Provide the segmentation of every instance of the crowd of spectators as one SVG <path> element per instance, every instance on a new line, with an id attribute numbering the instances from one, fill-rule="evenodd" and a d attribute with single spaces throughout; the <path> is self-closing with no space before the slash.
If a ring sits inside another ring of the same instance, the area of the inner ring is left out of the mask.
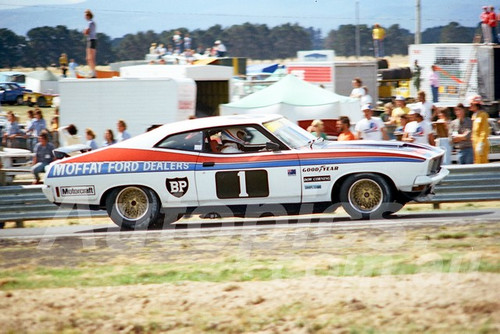
<path id="1" fill-rule="evenodd" d="M 33 164 L 32 171 L 35 177 L 34 183 L 40 183 L 40 173 L 44 173 L 44 168 L 54 160 L 55 156 L 53 150 L 59 147 L 65 147 L 73 145 L 82 144 L 86 145 L 87 149 L 94 150 L 100 147 L 105 147 L 130 138 L 131 136 L 127 130 L 127 126 L 125 121 L 121 119 L 116 122 L 116 133 L 110 128 L 103 133 L 103 141 L 101 145 L 98 145 L 94 131 L 90 128 L 85 129 L 85 140 L 79 135 L 77 126 L 74 124 L 59 126 L 59 117 L 57 107 L 49 124 L 44 120 L 42 109 L 37 108 L 27 111 L 27 121 L 23 124 L 19 123 L 17 115 L 11 111 L 6 111 L 7 121 L 4 127 L 1 131 L 1 147 L 29 149 L 33 154 Z"/>

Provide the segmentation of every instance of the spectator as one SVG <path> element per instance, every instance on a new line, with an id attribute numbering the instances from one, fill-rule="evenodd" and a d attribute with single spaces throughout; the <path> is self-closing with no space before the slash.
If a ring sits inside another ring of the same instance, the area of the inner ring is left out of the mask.
<path id="1" fill-rule="evenodd" d="M 2 138 L 3 145 L 7 147 L 17 147 L 14 143 L 16 137 L 22 135 L 22 132 L 17 121 L 17 117 L 15 115 L 12 111 L 8 111 L 7 114 L 7 122 Z"/>
<path id="2" fill-rule="evenodd" d="M 87 128 L 85 131 L 86 135 L 86 145 L 88 145 L 92 150 L 96 150 L 98 147 L 97 143 L 95 139 L 96 136 L 94 132 L 91 128 Z"/>
<path id="3" fill-rule="evenodd" d="M 447 110 L 446 108 L 439 108 L 437 113 L 438 117 L 437 121 L 433 123 L 437 137 L 435 141 L 436 146 L 439 147 L 445 151 L 443 162 L 446 165 L 451 164 L 451 147 L 449 137 L 449 127 L 450 121 Z"/>
<path id="4" fill-rule="evenodd" d="M 76 78 L 76 69 L 78 66 L 74 59 L 70 59 L 69 66 L 68 64 L 69 72 L 69 76 L 72 78 Z"/>
<path id="5" fill-rule="evenodd" d="M 88 25 L 86 29 L 84 29 L 84 33 L 87 37 L 86 54 L 87 63 L 90 68 L 90 76 L 94 78 L 96 77 L 96 43 L 97 39 L 96 26 L 95 22 L 93 20 L 93 14 L 88 8 L 85 12 L 85 17 L 88 22 Z"/>
<path id="6" fill-rule="evenodd" d="M 400 124 L 394 131 L 394 135 L 396 139 L 396 140 L 401 141 L 404 133 L 406 129 L 406 125 L 410 122 L 409 115 L 405 114 L 402 114 L 400 118 Z"/>
<path id="7" fill-rule="evenodd" d="M 433 100 L 432 99 L 433 103 L 435 103 L 439 102 L 439 76 L 437 72 L 436 72 L 438 68 L 437 67 L 436 65 L 432 65 L 431 68 L 432 70 L 429 76 L 429 81 L 431 88 Z"/>
<path id="8" fill-rule="evenodd" d="M 466 114 L 464 105 L 460 103 L 455 107 L 454 112 L 455 110 L 456 119 L 451 122 L 450 125 L 451 138 L 458 152 L 458 164 L 473 164 L 474 160 L 474 152 L 473 152 L 471 136 L 472 132 L 472 122 L 470 118 L 465 116 Z"/>
<path id="9" fill-rule="evenodd" d="M 365 118 L 357 122 L 355 127 L 356 135 L 356 139 L 373 140 L 386 140 L 387 136 L 384 124 L 381 119 L 377 117 L 373 117 L 373 110 L 371 105 L 367 104 L 362 107 Z"/>
<path id="10" fill-rule="evenodd" d="M 412 110 L 408 114 L 412 116 L 412 120 L 406 125 L 402 140 L 408 142 L 420 144 L 434 145 L 434 139 L 432 129 L 430 124 L 424 121 L 423 117 L 421 113 L 420 109 L 416 108 Z"/>
<path id="11" fill-rule="evenodd" d="M 191 44 L 192 40 L 189 34 L 190 33 L 186 33 L 184 36 L 183 40 L 184 42 L 184 50 L 192 49 L 191 48 Z"/>
<path id="12" fill-rule="evenodd" d="M 407 107 L 405 98 L 403 96 L 399 95 L 400 96 L 396 96 L 395 101 L 396 107 L 393 111 L 392 113 L 393 121 L 395 125 L 399 126 L 402 124 L 401 123 L 400 119 L 402 115 L 406 115 L 410 112 L 410 108 Z"/>
<path id="13" fill-rule="evenodd" d="M 490 8 L 488 19 L 488 24 L 490 28 L 491 32 L 491 40 L 492 44 L 498 44 L 498 38 L 496 29 L 497 25 L 497 16 L 496 14 L 493 6 L 490 6 L 489 10 Z"/>
<path id="14" fill-rule="evenodd" d="M 478 95 L 477 95 L 470 98 L 470 109 L 473 114 L 471 119 L 473 124 L 472 127 L 472 138 L 474 154 L 474 163 L 477 164 L 488 163 L 489 144 L 488 137 L 490 133 L 489 122 L 488 120 L 489 116 L 485 111 L 481 110 L 482 98 Z"/>
<path id="15" fill-rule="evenodd" d="M 354 134 L 350 131 L 350 119 L 346 116 L 341 116 L 339 120 L 339 129 L 340 133 L 337 139 L 339 141 L 343 141 L 356 140 L 356 138 Z"/>
<path id="16" fill-rule="evenodd" d="M 156 54 L 157 47 L 157 43 L 153 42 L 154 43 L 151 43 L 149 50 L 149 54 Z"/>
<path id="17" fill-rule="evenodd" d="M 394 130 L 395 132 L 396 126 L 396 121 L 393 115 L 394 106 L 393 103 L 389 102 L 384 104 L 384 111 L 380 116 L 386 127 L 387 135 L 390 140 L 395 139 Z"/>
<path id="18" fill-rule="evenodd" d="M 116 140 L 118 141 L 116 142 L 120 142 L 125 140 L 131 138 L 131 135 L 126 131 L 127 127 L 125 121 L 120 119 L 117 123 L 117 128 L 118 132 Z"/>
<path id="19" fill-rule="evenodd" d="M 178 54 L 177 55 L 181 53 L 182 41 L 181 35 L 180 31 L 175 31 L 174 36 L 173 34 L 172 40 L 174 44 L 174 54 Z"/>
<path id="20" fill-rule="evenodd" d="M 364 90 L 365 94 L 360 99 L 361 106 L 362 105 L 367 104 L 371 104 L 373 107 L 373 98 L 369 94 L 367 86 L 363 86 L 362 89 Z"/>
<path id="21" fill-rule="evenodd" d="M 38 142 L 35 147 L 34 151 L 35 155 L 33 159 L 33 166 L 31 170 L 35 177 L 34 184 L 40 184 L 40 173 L 44 172 L 46 167 L 54 160 L 54 156 L 53 151 L 56 147 L 51 143 L 49 141 L 49 136 L 47 131 L 43 129 L 40 133 L 38 137 Z"/>
<path id="22" fill-rule="evenodd" d="M 423 91 L 418 91 L 417 96 L 418 102 L 417 106 L 421 111 L 421 113 L 423 117 L 427 122 L 431 122 L 432 121 L 433 109 L 433 104 L 430 102 L 426 100 L 426 93 Z"/>
<path id="23" fill-rule="evenodd" d="M 322 120 L 318 119 L 317 119 L 312 122 L 310 127 L 309 128 L 310 132 L 315 136 L 322 139 L 327 140 L 327 136 L 324 132 L 324 123 Z"/>
<path id="24" fill-rule="evenodd" d="M 421 79 L 421 73 L 422 67 L 418 65 L 418 60 L 415 60 L 414 62 L 413 75 L 413 82 L 415 87 L 417 91 L 420 91 Z"/>
<path id="25" fill-rule="evenodd" d="M 81 138 L 77 134 L 78 131 L 76 126 L 74 124 L 70 124 L 70 125 L 58 128 L 59 142 L 61 146 L 68 146 L 78 144 L 82 143 L 81 142 Z"/>
<path id="26" fill-rule="evenodd" d="M 66 72 L 67 74 L 68 66 L 68 59 L 66 53 L 62 53 L 60 57 L 59 58 L 59 65 L 62 72 L 62 75 L 64 78 L 67 77 Z"/>
<path id="27" fill-rule="evenodd" d="M 165 44 L 159 44 L 157 48 L 156 47 L 156 52 L 160 57 L 165 55 L 167 51 L 167 50 L 164 45 Z"/>
<path id="28" fill-rule="evenodd" d="M 481 27 L 483 36 L 483 40 L 484 44 L 488 44 L 492 43 L 492 39 L 491 32 L 492 32 L 491 28 L 489 24 L 490 14 L 487 6 L 482 7 L 483 11 L 481 15 L 480 14 Z"/>
<path id="29" fill-rule="evenodd" d="M 37 141 L 42 130 L 46 130 L 46 122 L 40 109 L 36 109 L 34 113 L 35 118 L 27 129 L 26 135 L 28 136 L 28 140 L 31 142 L 30 146 L 34 151 L 34 147 L 37 142 Z"/>
<path id="30" fill-rule="evenodd" d="M 216 56 L 219 57 L 225 57 L 227 52 L 227 48 L 225 46 L 220 40 L 216 40 L 214 44 L 215 44 L 214 48 L 216 52 Z"/>
<path id="31" fill-rule="evenodd" d="M 104 141 L 102 146 L 105 147 L 112 145 L 116 143 L 116 141 L 114 138 L 114 134 L 112 130 L 110 129 L 106 129 L 104 135 Z"/>
<path id="32" fill-rule="evenodd" d="M 366 93 L 363 87 L 362 86 L 362 80 L 358 77 L 357 77 L 353 79 L 352 83 L 353 89 L 351 92 L 350 97 L 354 98 L 358 98 L 361 99 Z"/>
<path id="33" fill-rule="evenodd" d="M 372 31 L 372 36 L 374 44 L 374 50 L 375 56 L 376 58 L 380 58 L 384 57 L 384 47 L 383 43 L 385 36 L 385 30 L 377 23 L 376 22 Z"/>

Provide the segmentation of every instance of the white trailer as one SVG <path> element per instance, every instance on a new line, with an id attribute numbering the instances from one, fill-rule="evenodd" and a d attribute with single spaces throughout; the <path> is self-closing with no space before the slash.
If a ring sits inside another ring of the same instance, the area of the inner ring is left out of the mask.
<path id="1" fill-rule="evenodd" d="M 432 101 L 432 94 L 429 82 L 429 76 L 432 71 L 431 66 L 435 64 L 438 68 L 439 81 L 440 85 L 439 90 L 439 102 L 435 105 L 442 106 L 455 106 L 459 103 L 465 103 L 468 96 L 478 94 L 477 55 L 478 48 L 484 47 L 469 43 L 448 43 L 444 44 L 421 44 L 409 46 L 409 57 L 410 65 L 414 71 L 414 65 L 416 60 L 421 68 L 421 84 L 420 89 L 426 92 L 427 100 Z M 416 96 L 417 91 L 413 84 L 410 91 L 412 96 Z"/>
<path id="2" fill-rule="evenodd" d="M 293 74 L 306 81 L 323 87 L 340 95 L 349 96 L 352 90 L 352 80 L 357 77 L 361 78 L 363 85 L 367 87 L 369 95 L 376 101 L 378 100 L 378 88 L 377 73 L 378 67 L 376 61 L 335 61 L 335 54 L 333 50 L 314 50 L 310 51 L 298 51 L 298 61 L 287 63 L 287 69 L 288 73 Z"/>
<path id="3" fill-rule="evenodd" d="M 106 129 L 111 128 L 115 134 L 118 119 L 123 119 L 127 125 L 127 131 L 133 136 L 143 133 L 149 126 L 172 122 L 186 119 L 195 113 L 196 101 L 196 85 L 193 79 L 185 78 L 173 79 L 169 78 L 116 78 L 107 79 L 65 79 L 59 81 L 60 97 L 60 126 L 75 124 L 84 143 L 85 128 L 91 128 L 96 134 L 99 147 L 103 140 L 103 134 Z"/>

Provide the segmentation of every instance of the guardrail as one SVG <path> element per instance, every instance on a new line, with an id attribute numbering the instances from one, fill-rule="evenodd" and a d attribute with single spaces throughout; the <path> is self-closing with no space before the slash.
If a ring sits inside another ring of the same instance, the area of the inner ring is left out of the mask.
<path id="1" fill-rule="evenodd" d="M 103 217 L 107 216 L 106 211 L 96 211 L 66 208 L 62 208 L 55 205 L 47 200 L 42 191 L 42 185 L 24 185 L 22 186 L 6 186 L 0 187 L 0 224 L 7 222 L 16 222 L 18 223 L 29 220 L 35 220 L 58 219 L 92 217 Z"/>
<path id="2" fill-rule="evenodd" d="M 451 173 L 435 188 L 435 196 L 425 203 L 463 202 L 500 200 L 500 162 L 482 165 L 458 165 L 446 166 Z M 8 221 L 21 222 L 27 220 L 59 219 L 79 217 L 106 217 L 105 211 L 96 211 L 61 208 L 49 202 L 43 194 L 40 185 L 30 185 L 28 186 L 8 186 L 0 187 L 0 224 Z"/>

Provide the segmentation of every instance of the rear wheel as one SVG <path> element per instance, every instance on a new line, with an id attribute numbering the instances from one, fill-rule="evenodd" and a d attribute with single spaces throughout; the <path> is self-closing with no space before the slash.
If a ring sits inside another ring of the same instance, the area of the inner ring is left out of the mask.
<path id="1" fill-rule="evenodd" d="M 160 215 L 161 204 L 155 193 L 150 189 L 138 186 L 126 186 L 128 187 L 118 188 L 111 191 L 106 200 L 106 208 L 109 216 L 115 224 L 125 229 L 146 229 L 156 223 Z"/>
<path id="2" fill-rule="evenodd" d="M 393 199 L 394 195 L 392 189 L 384 178 L 376 174 L 364 173 L 349 176 L 342 185 L 340 189 L 340 201 L 345 211 L 354 219 L 361 219 L 380 218 L 393 212 L 394 207 Z"/>

